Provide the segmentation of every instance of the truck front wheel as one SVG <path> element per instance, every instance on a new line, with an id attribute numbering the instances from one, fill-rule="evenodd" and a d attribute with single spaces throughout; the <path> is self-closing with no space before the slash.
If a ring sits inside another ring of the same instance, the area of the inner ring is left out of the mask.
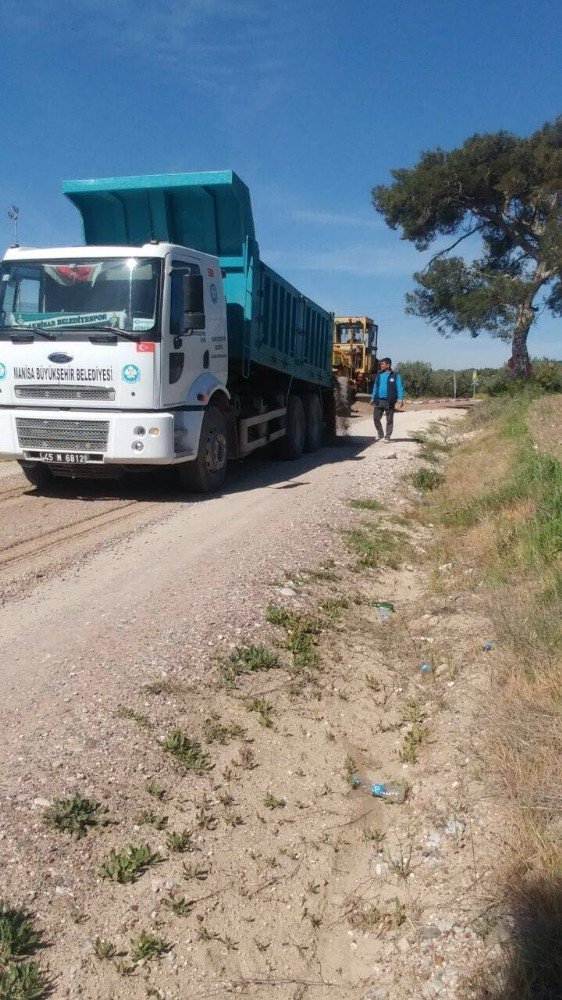
<path id="1" fill-rule="evenodd" d="M 221 488 L 225 481 L 228 455 L 226 422 L 223 413 L 217 407 L 210 405 L 207 409 L 204 416 L 200 434 L 198 452 L 196 459 L 178 466 L 178 472 L 181 484 L 187 490 L 192 492 L 205 493 L 215 492 Z"/>
<path id="2" fill-rule="evenodd" d="M 323 428 L 323 421 L 322 406 L 319 397 L 314 393 L 307 393 L 303 395 L 303 401 L 305 416 L 305 434 L 304 451 L 311 453 L 317 451 L 320 447 L 322 442 Z"/>
<path id="3" fill-rule="evenodd" d="M 301 397 L 297 395 L 290 395 L 287 402 L 286 425 L 286 435 L 279 439 L 279 454 L 282 459 L 291 460 L 299 458 L 302 454 L 304 449 L 306 427 L 304 406 Z"/>
<path id="4" fill-rule="evenodd" d="M 34 487 L 40 489 L 44 489 L 53 486 L 53 477 L 51 472 L 47 465 L 37 463 L 31 464 L 18 463 L 23 474 L 29 483 Z"/>

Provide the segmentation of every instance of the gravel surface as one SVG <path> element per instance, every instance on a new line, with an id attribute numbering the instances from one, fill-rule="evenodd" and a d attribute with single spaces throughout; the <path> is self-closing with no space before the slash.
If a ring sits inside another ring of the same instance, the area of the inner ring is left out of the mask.
<path id="1" fill-rule="evenodd" d="M 490 844 L 492 821 L 467 751 L 482 683 L 481 667 L 462 673 L 467 662 L 479 663 L 474 629 L 486 629 L 467 608 L 419 606 L 424 582 L 414 559 L 399 568 L 358 574 L 341 541 L 341 527 L 362 522 L 363 512 L 349 511 L 348 498 L 378 498 L 393 519 L 411 505 L 414 493 L 402 477 L 417 466 L 415 434 L 436 419 L 462 420 L 462 413 L 425 410 L 396 416 L 396 439 L 390 446 L 373 442 L 372 421 L 359 413 L 339 445 L 289 465 L 256 460 L 234 470 L 226 494 L 192 502 L 169 490 L 165 498 L 91 494 L 85 498 L 24 496 L 47 529 L 81 523 L 86 507 L 106 514 L 130 504 L 131 520 L 92 526 L 92 532 L 65 536 L 63 556 L 52 548 L 24 555 L 6 581 L 0 635 L 2 817 L 0 821 L 0 861 L 6 898 L 31 908 L 44 932 L 55 997 L 263 997 L 287 1000 L 459 997 L 459 984 L 485 947 L 475 917 L 485 909 L 477 888 Z M 280 671 L 244 678 L 232 692 L 218 686 L 217 657 L 245 643 L 282 644 L 283 633 L 264 623 L 269 602 L 310 613 L 335 593 L 353 595 L 318 639 L 323 680 L 294 676 L 282 650 Z M 205 719 L 248 730 L 240 746 L 227 734 L 210 745 L 213 770 L 198 777 L 181 774 L 158 744 L 176 727 L 204 742 Z M 79 792 L 107 804 L 114 823 L 78 841 L 48 829 L 42 820 L 47 802 Z M 412 792 L 405 807 L 387 807 L 351 791 L 345 781 L 345 755 L 390 779 L 408 777 Z M 132 886 L 106 883 L 98 868 L 110 849 L 145 840 L 164 858 Z M 92 954 L 96 937 L 110 938 L 126 956 L 132 937 L 145 929 L 159 934 L 171 944 L 166 957 L 139 965 L 127 976 L 128 958 L 104 962 Z M 414 697 L 431 719 L 432 742 L 422 766 L 401 762 L 397 751 L 410 728 L 402 712 Z M 154 821 L 138 815 L 151 809 L 168 816 L 167 829 L 190 827 L 195 853 L 175 856 Z M 448 647 L 430 693 L 415 676 L 420 651 Z M 388 623 L 364 605 L 374 597 L 391 599 L 399 610 Z M 270 701 L 274 725 L 267 729 L 247 706 L 256 698 Z M 162 901 L 186 893 L 189 915 L 182 919 Z M 207 870 L 204 882 L 185 880 L 184 859 Z M 147 780 L 165 788 L 163 803 L 147 796 Z M 430 541 L 420 530 L 413 538 L 414 553 Z M 4 508 L 15 525 L 18 509 L 10 498 Z M 25 529 L 18 525 L 17 544 L 26 544 Z"/>

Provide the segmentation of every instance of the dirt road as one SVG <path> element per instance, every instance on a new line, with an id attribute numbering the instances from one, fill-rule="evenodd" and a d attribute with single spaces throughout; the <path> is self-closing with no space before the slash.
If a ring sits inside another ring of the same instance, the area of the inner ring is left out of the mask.
<path id="1" fill-rule="evenodd" d="M 187 729 L 202 725 L 192 712 L 212 712 L 216 698 L 188 709 L 172 685 L 177 682 L 194 692 L 214 674 L 213 654 L 237 644 L 263 641 L 265 606 L 277 598 L 286 579 L 343 552 L 339 533 L 349 516 L 348 498 L 367 496 L 397 505 L 406 488 L 402 476 L 413 467 L 417 446 L 413 436 L 437 418 L 459 419 L 460 413 L 425 410 L 396 416 L 396 440 L 390 445 L 374 444 L 371 420 L 362 413 L 353 418 L 348 436 L 333 447 L 289 465 L 257 459 L 233 469 L 224 495 L 200 499 L 184 498 L 170 483 L 139 482 L 135 487 L 64 484 L 48 497 L 27 488 L 21 477 L 4 466 L 0 483 L 3 545 L 0 554 L 0 702 L 2 817 L 0 823 L 0 869 L 4 885 L 0 894 L 33 908 L 51 946 L 48 955 L 56 997 L 226 996 L 229 991 L 201 993 L 207 972 L 216 983 L 225 975 L 225 942 L 201 958 L 190 988 L 182 977 L 192 960 L 191 945 L 183 952 L 180 930 L 172 966 L 179 992 L 168 983 L 161 992 L 149 993 L 146 983 L 93 969 L 92 940 L 107 930 L 104 921 L 113 907 L 109 932 L 124 934 L 138 924 L 138 908 L 154 924 L 150 905 L 136 902 L 131 886 L 107 891 L 94 876 L 95 888 L 88 887 L 88 872 L 95 872 L 105 845 L 88 841 L 61 843 L 40 821 L 45 802 L 77 791 L 105 801 L 120 818 L 121 832 L 108 834 L 107 847 L 141 836 L 132 816 L 142 782 L 162 776 L 141 729 L 159 731 L 175 710 Z M 160 677 L 169 696 L 155 707 L 141 687 Z M 278 998 L 298 996 L 292 979 L 273 961 L 279 985 Z M 240 977 L 248 976 L 253 962 L 245 955 L 238 960 Z M 188 785 L 174 801 L 176 811 L 187 810 Z M 229 855 L 217 833 L 214 850 L 219 863 Z M 350 992 L 318 992 L 318 977 L 313 997 L 363 995 Z M 284 913 L 283 932 L 298 937 Z M 142 706 L 149 707 L 150 718 L 140 722 Z M 131 731 L 126 712 L 140 724 Z"/>

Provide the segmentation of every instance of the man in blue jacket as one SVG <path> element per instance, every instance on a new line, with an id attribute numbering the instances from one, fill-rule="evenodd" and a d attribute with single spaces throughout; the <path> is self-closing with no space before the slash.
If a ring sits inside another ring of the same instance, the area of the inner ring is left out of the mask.
<path id="1" fill-rule="evenodd" d="M 374 382 L 371 395 L 371 402 L 374 406 L 373 414 L 375 426 L 379 440 L 383 439 L 387 442 L 390 441 L 393 429 L 394 413 L 396 405 L 403 409 L 403 399 L 404 393 L 403 384 L 400 374 L 392 370 L 392 362 L 390 358 L 382 358 L 379 364 L 379 371 Z M 382 417 L 386 413 L 386 433 L 383 433 Z"/>

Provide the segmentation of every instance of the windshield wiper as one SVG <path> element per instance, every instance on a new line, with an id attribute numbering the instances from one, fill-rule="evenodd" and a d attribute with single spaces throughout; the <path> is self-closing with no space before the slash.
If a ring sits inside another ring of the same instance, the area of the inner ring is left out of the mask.
<path id="1" fill-rule="evenodd" d="M 81 327 L 76 329 L 87 330 L 89 334 L 94 334 L 98 332 L 110 333 L 132 341 L 137 341 L 141 339 L 141 335 L 138 333 L 134 333 L 109 326 L 98 326 L 94 327 Z"/>
<path id="2" fill-rule="evenodd" d="M 12 336 L 16 336 L 17 340 L 17 334 L 37 334 L 49 340 L 58 340 L 57 335 L 48 330 L 35 326 L 19 327 L 1 326 L 0 330 L 5 331 L 12 331 Z"/>

